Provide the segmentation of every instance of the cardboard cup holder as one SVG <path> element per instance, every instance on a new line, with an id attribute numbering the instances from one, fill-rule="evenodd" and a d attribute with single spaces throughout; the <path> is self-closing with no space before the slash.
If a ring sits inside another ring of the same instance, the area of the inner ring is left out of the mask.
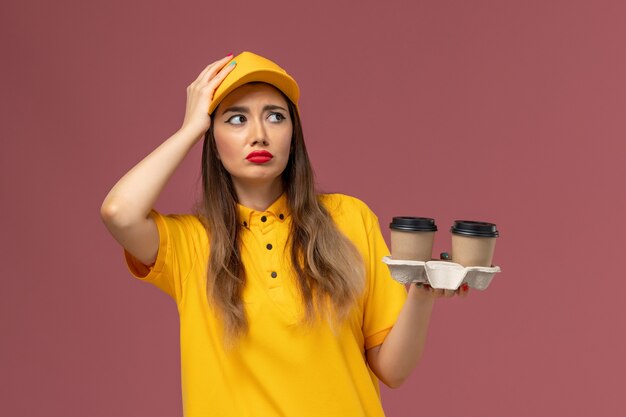
<path id="1" fill-rule="evenodd" d="M 434 260 L 425 262 L 421 261 L 401 260 L 397 260 L 393 259 L 389 256 L 384 256 L 382 260 L 389 268 L 393 279 L 404 284 L 419 282 L 429 284 L 432 288 L 455 290 L 459 288 L 463 283 L 467 283 L 469 287 L 480 290 L 485 290 L 490 284 L 495 274 L 502 271 L 499 266 L 485 267 L 476 266 L 464 267 L 462 265 L 449 261 L 440 261 Z"/>

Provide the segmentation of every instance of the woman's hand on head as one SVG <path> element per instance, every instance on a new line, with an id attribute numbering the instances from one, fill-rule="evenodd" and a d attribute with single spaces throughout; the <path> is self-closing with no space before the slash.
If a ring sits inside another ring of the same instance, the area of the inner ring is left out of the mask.
<path id="1" fill-rule="evenodd" d="M 213 99 L 215 91 L 227 75 L 236 65 L 226 65 L 232 58 L 231 54 L 208 65 L 199 75 L 196 80 L 187 87 L 187 96 L 185 116 L 181 129 L 189 129 L 198 133 L 198 141 L 209 128 L 211 124 L 211 119 L 208 110 Z"/>

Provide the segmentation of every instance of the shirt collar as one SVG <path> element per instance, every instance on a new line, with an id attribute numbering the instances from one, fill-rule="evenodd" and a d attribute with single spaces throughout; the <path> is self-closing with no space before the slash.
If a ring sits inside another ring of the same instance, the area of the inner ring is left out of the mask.
<path id="1" fill-rule="evenodd" d="M 257 222 L 261 222 L 265 223 L 262 219 L 264 216 L 266 219 L 271 218 L 276 221 L 283 222 L 290 214 L 288 207 L 286 193 L 284 192 L 264 211 L 258 211 L 247 207 L 237 203 L 240 223 L 245 227 L 249 227 Z"/>

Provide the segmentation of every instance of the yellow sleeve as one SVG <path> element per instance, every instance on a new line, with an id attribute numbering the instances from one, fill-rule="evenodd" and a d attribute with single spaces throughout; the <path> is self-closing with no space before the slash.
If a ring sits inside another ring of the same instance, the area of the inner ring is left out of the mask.
<path id="1" fill-rule="evenodd" d="M 150 214 L 157 226 L 159 235 L 159 247 L 156 262 L 152 265 L 145 265 L 131 254 L 124 249 L 124 254 L 127 267 L 131 274 L 136 278 L 154 285 L 167 294 L 179 305 L 182 299 L 184 283 L 198 257 L 197 252 L 198 241 L 197 237 L 199 221 L 195 216 L 187 215 L 163 215 L 153 209 Z"/>
<path id="2" fill-rule="evenodd" d="M 369 259 L 365 259 L 367 271 L 367 292 L 364 304 L 364 313 L 363 330 L 366 350 L 375 346 L 382 344 L 388 334 L 395 323 L 407 298 L 407 292 L 405 286 L 392 278 L 387 265 L 382 262 L 382 258 L 390 254 L 381 232 L 378 220 L 374 213 L 367 209 L 365 223 L 371 225 L 367 235 L 369 250 Z"/>

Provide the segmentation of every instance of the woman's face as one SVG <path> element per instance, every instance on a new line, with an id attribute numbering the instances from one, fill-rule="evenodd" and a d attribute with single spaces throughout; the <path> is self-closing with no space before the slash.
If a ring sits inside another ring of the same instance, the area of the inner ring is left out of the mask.
<path id="1" fill-rule="evenodd" d="M 234 90 L 221 101 L 214 114 L 213 123 L 214 136 L 219 157 L 226 170 L 230 173 L 235 186 L 256 186 L 276 182 L 280 185 L 280 176 L 286 167 L 289 157 L 293 127 L 286 100 L 277 89 L 267 84 L 245 84 Z"/>

